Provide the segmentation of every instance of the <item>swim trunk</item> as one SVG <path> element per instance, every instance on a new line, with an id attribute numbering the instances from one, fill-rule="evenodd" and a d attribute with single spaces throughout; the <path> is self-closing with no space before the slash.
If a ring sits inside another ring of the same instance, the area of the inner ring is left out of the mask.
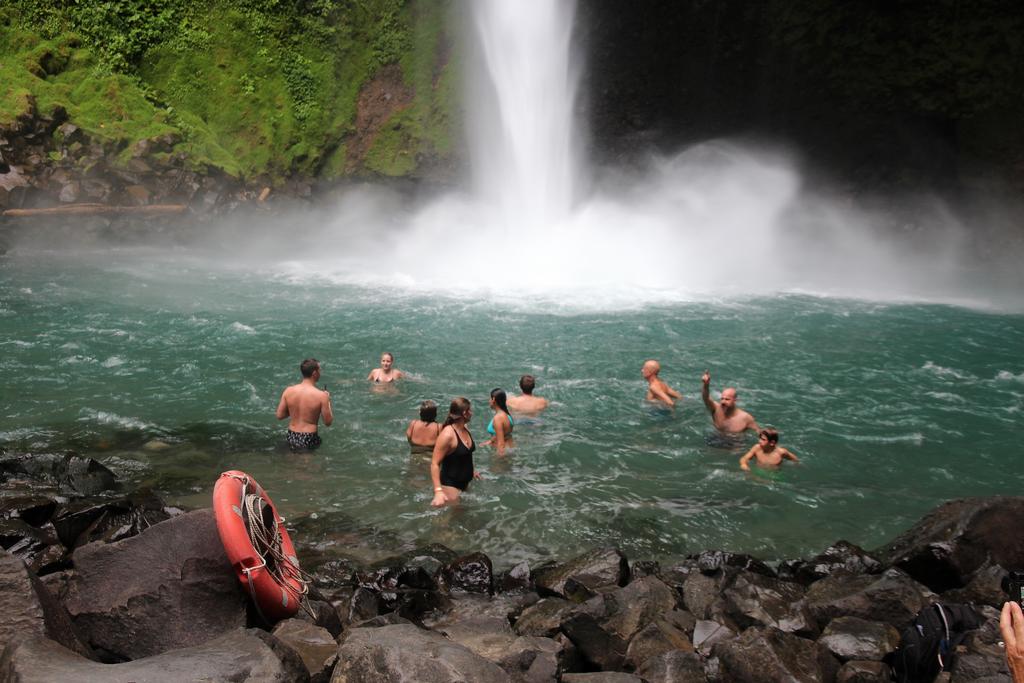
<path id="1" fill-rule="evenodd" d="M 290 448 L 294 451 L 309 450 L 314 450 L 321 445 L 321 440 L 317 432 L 296 432 L 288 430 L 286 435 L 286 439 Z"/>

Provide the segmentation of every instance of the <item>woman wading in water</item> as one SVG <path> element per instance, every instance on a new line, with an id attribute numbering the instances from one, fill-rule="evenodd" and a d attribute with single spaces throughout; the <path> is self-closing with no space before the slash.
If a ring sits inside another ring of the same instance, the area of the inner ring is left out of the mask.
<path id="1" fill-rule="evenodd" d="M 406 433 L 408 441 L 414 452 L 422 452 L 427 449 L 432 449 L 436 442 L 442 427 L 436 422 L 437 406 L 433 401 L 425 400 L 419 406 L 419 420 L 412 420 L 407 427 Z"/>
<path id="2" fill-rule="evenodd" d="M 473 454 L 476 446 L 467 426 L 472 416 L 471 404 L 468 399 L 460 397 L 453 400 L 434 447 L 430 468 L 434 494 L 431 505 L 437 507 L 457 502 L 472 480 L 478 477 L 473 465 Z"/>
<path id="3" fill-rule="evenodd" d="M 511 435 L 514 424 L 507 407 L 507 400 L 506 391 L 496 387 L 490 394 L 490 407 L 496 413 L 487 426 L 487 431 L 493 436 L 484 445 L 494 445 L 499 456 L 503 456 L 507 447 L 512 447 Z"/>
<path id="4" fill-rule="evenodd" d="M 380 362 L 380 367 L 372 370 L 366 378 L 376 384 L 389 384 L 404 377 L 405 373 L 398 369 L 393 367 L 394 357 L 390 352 L 384 352 L 381 357 Z"/>

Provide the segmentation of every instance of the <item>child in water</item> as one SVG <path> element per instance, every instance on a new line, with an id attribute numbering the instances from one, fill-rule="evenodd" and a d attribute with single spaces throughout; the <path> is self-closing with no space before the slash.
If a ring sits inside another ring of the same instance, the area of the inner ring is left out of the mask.
<path id="1" fill-rule="evenodd" d="M 750 449 L 739 461 L 740 468 L 745 471 L 750 471 L 749 461 L 756 457 L 756 464 L 762 469 L 775 469 L 779 467 L 784 459 L 800 462 L 798 458 L 788 450 L 778 445 L 779 436 L 777 430 L 765 428 L 759 432 L 759 442 Z"/>

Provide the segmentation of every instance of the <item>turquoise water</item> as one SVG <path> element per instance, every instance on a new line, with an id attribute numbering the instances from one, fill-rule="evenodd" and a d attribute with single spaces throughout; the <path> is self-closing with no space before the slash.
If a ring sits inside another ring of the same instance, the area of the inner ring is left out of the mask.
<path id="1" fill-rule="evenodd" d="M 892 304 L 792 295 L 649 304 L 614 310 L 556 302 L 500 303 L 483 296 L 426 295 L 298 277 L 293 270 L 259 275 L 189 253 L 141 248 L 68 254 L 29 249 L 0 258 L 0 383 L 3 387 L 0 446 L 9 450 L 74 450 L 98 458 L 131 482 L 152 485 L 173 503 L 206 507 L 217 473 L 234 467 L 254 473 L 289 518 L 324 543 L 350 544 L 357 556 L 384 555 L 416 543 L 437 541 L 460 550 L 483 549 L 502 567 L 522 559 L 564 558 L 593 545 L 617 544 L 632 558 L 668 559 L 709 547 L 750 552 L 769 559 L 813 554 L 840 537 L 869 548 L 884 543 L 941 501 L 960 496 L 1020 493 L 1024 480 L 1019 459 L 1024 394 L 1024 317 L 938 305 Z M 409 453 L 403 430 L 425 397 L 444 405 L 454 396 L 466 395 L 476 408 L 471 431 L 483 443 L 488 391 L 497 386 L 511 390 L 524 371 L 538 376 L 538 392 L 554 404 L 538 423 L 517 425 L 515 449 L 503 460 L 482 444 L 475 455 L 481 473 L 460 510 L 431 510 L 427 459 Z M 742 452 L 708 446 L 709 420 L 698 394 L 703 369 L 713 372 L 713 389 L 737 385 L 741 405 L 782 432 L 782 442 L 803 460 L 769 477 L 744 475 L 736 464 Z M 282 449 L 283 424 L 273 418 L 281 389 L 298 379 L 297 364 L 309 355 L 324 362 L 323 382 L 333 393 L 336 419 L 315 456 L 294 456 Z M 662 361 L 662 377 L 686 396 L 674 414 L 646 406 L 639 366 L 650 356 Z M 394 391 L 374 392 L 364 379 L 385 349 L 394 352 L 397 366 L 413 375 Z"/>

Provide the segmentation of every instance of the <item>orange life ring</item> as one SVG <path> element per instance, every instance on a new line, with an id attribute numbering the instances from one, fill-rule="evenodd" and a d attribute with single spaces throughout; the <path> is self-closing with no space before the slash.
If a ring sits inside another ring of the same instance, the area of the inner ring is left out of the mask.
<path id="1" fill-rule="evenodd" d="M 300 577 L 298 560 L 291 539 L 275 506 L 263 488 L 249 475 L 240 471 L 223 472 L 214 486 L 213 507 L 218 532 L 228 558 L 240 581 L 246 588 L 264 618 L 275 621 L 293 616 L 298 610 L 306 588 Z M 280 568 L 281 581 L 269 569 L 266 562 L 253 545 L 246 527 L 244 495 L 258 495 L 272 512 L 281 537 L 281 549 L 286 566 Z"/>

